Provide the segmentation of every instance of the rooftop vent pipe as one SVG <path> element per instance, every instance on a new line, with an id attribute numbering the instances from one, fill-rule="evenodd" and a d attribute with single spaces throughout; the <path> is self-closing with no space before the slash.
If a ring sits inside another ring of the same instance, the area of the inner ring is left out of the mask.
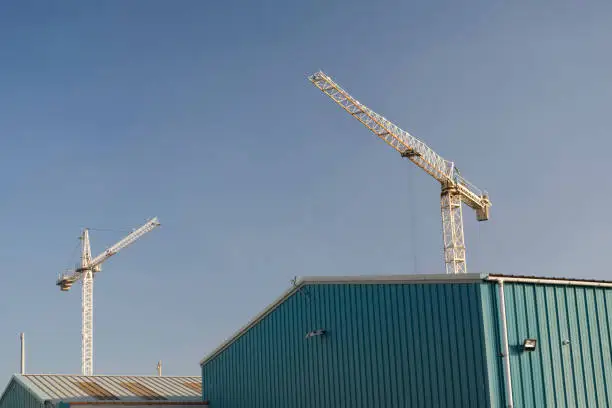
<path id="1" fill-rule="evenodd" d="M 21 355 L 20 374 L 23 375 L 25 374 L 25 343 L 24 332 L 20 333 L 21 353 Z"/>

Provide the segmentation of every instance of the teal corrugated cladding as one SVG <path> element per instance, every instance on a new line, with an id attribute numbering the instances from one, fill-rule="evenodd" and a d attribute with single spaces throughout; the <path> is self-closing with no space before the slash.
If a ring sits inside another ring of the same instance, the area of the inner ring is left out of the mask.
<path id="1" fill-rule="evenodd" d="M 486 364 L 489 389 L 489 396 L 492 408 L 506 407 L 504 374 L 501 357 L 502 344 L 501 335 L 501 325 L 497 287 L 490 284 L 481 284 L 481 303 L 482 307 L 481 314 L 483 317 L 484 343 L 486 358 L 489 364 Z"/>
<path id="2" fill-rule="evenodd" d="M 490 407 L 486 349 L 484 345 L 485 332 L 482 317 L 485 308 L 480 284 L 322 284 L 303 287 L 226 349 L 202 367 L 204 399 L 209 400 L 212 408 L 310 408 L 314 406 L 334 408 L 387 407 Z M 327 329 L 328 335 L 305 339 L 306 333 L 319 329 Z"/>
<path id="3" fill-rule="evenodd" d="M 612 345 L 611 341 L 612 315 L 612 289 L 597 287 L 504 283 L 513 397 L 515 407 L 612 407 Z M 503 393 L 503 363 L 499 355 L 500 346 L 499 332 L 499 304 L 496 284 L 483 284 L 483 302 L 485 329 L 485 338 L 493 340 L 486 346 L 490 380 L 489 385 L 493 392 Z M 536 350 L 532 352 L 522 352 L 522 343 L 527 338 L 534 338 L 538 340 Z M 499 381 L 492 381 L 495 376 Z"/>
<path id="4" fill-rule="evenodd" d="M 17 381 L 13 379 L 9 383 L 0 401 L 0 408 L 44 408 L 43 402 L 39 399 L 30 391 L 24 387 Z"/>

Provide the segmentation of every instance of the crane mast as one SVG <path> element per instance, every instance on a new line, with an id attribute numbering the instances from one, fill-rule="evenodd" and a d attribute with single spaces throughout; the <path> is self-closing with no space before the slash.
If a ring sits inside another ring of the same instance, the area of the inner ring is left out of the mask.
<path id="1" fill-rule="evenodd" d="M 85 229 L 82 236 L 82 250 L 81 263 L 82 285 L 82 314 L 81 357 L 81 370 L 83 375 L 93 375 L 93 275 L 94 271 L 91 267 L 91 250 L 89 238 L 89 230 Z"/>
<path id="2" fill-rule="evenodd" d="M 441 212 L 443 229 L 445 272 L 449 274 L 467 273 L 465 241 L 463 229 L 462 210 L 462 202 L 474 210 L 478 221 L 488 220 L 491 203 L 487 194 L 477 188 L 460 175 L 453 162 L 444 159 L 422 141 L 380 115 L 361 103 L 342 88 L 323 72 L 319 71 L 308 77 L 309 81 L 386 143 L 426 172 L 441 184 Z"/>
<path id="3" fill-rule="evenodd" d="M 82 242 L 81 262 L 79 266 L 69 274 L 60 275 L 56 283 L 62 291 L 68 291 L 75 282 L 80 279 L 82 280 L 82 324 L 81 367 L 82 375 L 90 376 L 93 375 L 93 282 L 94 274 L 101 271 L 102 263 L 122 249 L 128 246 L 144 235 L 160 225 L 156 217 L 155 217 L 113 245 L 108 248 L 99 255 L 92 259 L 91 254 L 91 249 L 88 229 L 84 229 L 80 238 Z"/>

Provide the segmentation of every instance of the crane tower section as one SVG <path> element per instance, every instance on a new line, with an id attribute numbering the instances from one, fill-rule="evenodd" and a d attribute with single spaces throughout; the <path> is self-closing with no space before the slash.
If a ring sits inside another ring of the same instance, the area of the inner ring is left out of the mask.
<path id="1" fill-rule="evenodd" d="M 58 279 L 56 283 L 62 291 L 68 291 L 74 283 L 80 279 L 82 280 L 82 329 L 81 338 L 82 342 L 81 353 L 81 365 L 82 375 L 89 376 L 93 375 L 93 288 L 94 274 L 101 271 L 102 263 L 122 249 L 128 246 L 144 235 L 160 225 L 156 217 L 154 217 L 119 241 L 92 259 L 89 235 L 89 230 L 85 229 L 80 238 L 82 242 L 81 262 L 80 265 L 68 274 L 61 275 Z"/>
<path id="2" fill-rule="evenodd" d="M 447 274 L 467 273 L 465 241 L 463 230 L 462 209 L 462 202 L 474 210 L 478 221 L 488 221 L 491 203 L 487 194 L 477 188 L 460 175 L 453 162 L 444 159 L 422 141 L 407 132 L 361 103 L 342 88 L 323 72 L 319 71 L 308 78 L 314 85 L 352 116 L 364 125 L 377 136 L 397 151 L 402 157 L 407 158 L 439 182 L 442 188 L 441 195 L 441 211 L 443 228 L 444 256 Z"/>

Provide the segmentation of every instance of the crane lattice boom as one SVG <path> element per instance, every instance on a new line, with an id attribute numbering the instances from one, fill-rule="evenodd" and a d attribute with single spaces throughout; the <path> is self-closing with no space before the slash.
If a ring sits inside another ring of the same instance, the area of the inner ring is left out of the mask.
<path id="1" fill-rule="evenodd" d="M 57 285 L 62 286 L 62 284 L 71 284 L 77 281 L 82 276 L 85 271 L 90 269 L 94 272 L 100 272 L 100 265 L 109 258 L 117 253 L 122 249 L 130 245 L 138 239 L 155 228 L 160 225 L 157 218 L 155 217 L 146 223 L 116 243 L 105 250 L 93 259 L 91 259 L 91 254 L 89 254 L 89 260 L 76 269 L 70 275 L 63 275 L 57 280 Z M 85 231 L 82 239 L 85 245 Z M 88 232 L 87 234 L 87 245 L 89 245 Z"/>
<path id="2" fill-rule="evenodd" d="M 477 219 L 483 221 L 489 219 L 489 208 L 491 204 L 487 194 L 483 192 L 470 183 L 460 175 L 453 162 L 444 159 L 422 141 L 403 130 L 382 116 L 361 103 L 342 88 L 323 72 L 319 71 L 308 78 L 314 85 L 375 134 L 402 155 L 410 160 L 442 184 L 442 198 L 441 202 L 445 247 L 445 258 L 447 273 L 462 273 L 467 271 L 465 264 L 465 252 L 461 206 L 462 201 L 476 211 Z"/>
<path id="3" fill-rule="evenodd" d="M 135 230 L 118 242 L 105 250 L 105 251 L 93 259 L 92 260 L 90 265 L 92 268 L 102 263 L 115 254 L 124 248 L 130 245 L 138 239 L 155 228 L 160 225 L 157 218 L 153 218 L 146 223 L 142 226 Z"/>
<path id="4" fill-rule="evenodd" d="M 154 217 L 142 226 L 135 230 L 118 242 L 108 248 L 95 258 L 91 259 L 91 250 L 88 229 L 85 229 L 81 237 L 82 243 L 81 265 L 69 274 L 60 276 L 56 283 L 62 291 L 68 291 L 77 280 L 82 279 L 82 340 L 81 357 L 82 374 L 88 376 L 93 375 L 93 281 L 94 273 L 101 271 L 101 267 L 102 263 L 122 249 L 128 246 L 144 235 L 160 225 L 156 217 Z"/>

